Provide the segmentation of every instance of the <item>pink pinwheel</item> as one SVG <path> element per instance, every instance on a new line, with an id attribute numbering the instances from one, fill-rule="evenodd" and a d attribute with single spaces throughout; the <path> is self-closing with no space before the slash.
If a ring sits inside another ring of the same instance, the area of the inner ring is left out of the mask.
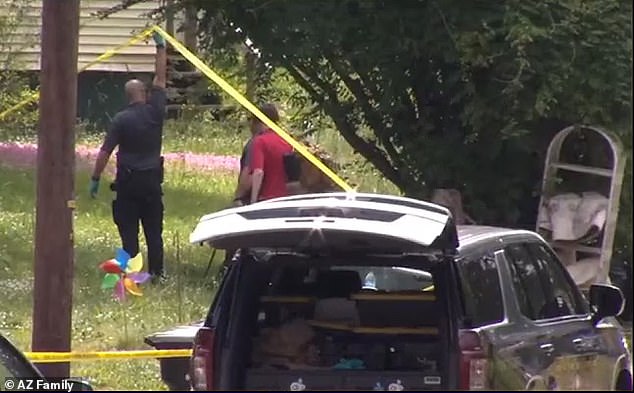
<path id="1" fill-rule="evenodd" d="M 109 289 L 114 288 L 114 295 L 119 301 L 123 301 L 126 296 L 126 292 L 136 296 L 142 296 L 142 292 L 138 285 L 145 283 L 150 277 L 149 273 L 141 272 L 143 265 L 142 253 L 138 253 L 134 258 L 130 258 L 129 254 L 121 249 L 117 249 L 116 257 L 100 264 L 100 269 L 106 273 L 101 284 L 102 289 Z"/>

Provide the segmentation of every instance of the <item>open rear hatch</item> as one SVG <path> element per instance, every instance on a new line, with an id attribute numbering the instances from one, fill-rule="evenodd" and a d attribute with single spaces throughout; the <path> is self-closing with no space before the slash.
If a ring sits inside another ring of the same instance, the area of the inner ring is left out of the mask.
<path id="1" fill-rule="evenodd" d="M 189 239 L 191 243 L 207 243 L 218 249 L 262 248 L 302 250 L 351 250 L 362 250 L 372 253 L 411 253 L 436 251 L 449 252 L 456 250 L 458 246 L 457 229 L 448 210 L 440 206 L 406 198 L 365 194 L 329 193 L 308 195 L 278 199 L 223 211 L 202 217 Z"/>
<path id="2" fill-rule="evenodd" d="M 203 217 L 190 237 L 192 243 L 205 243 L 220 249 L 266 249 L 266 257 L 255 257 L 247 251 L 236 261 L 241 273 L 228 317 L 231 329 L 215 338 L 216 359 L 222 359 L 214 371 L 214 387 L 220 389 L 279 390 L 443 390 L 457 388 L 451 383 L 457 369 L 452 353 L 457 352 L 457 335 L 451 322 L 451 263 L 444 263 L 452 258 L 458 247 L 457 232 L 449 211 L 439 206 L 406 198 L 368 194 L 332 193 L 282 198 L 220 212 Z"/>

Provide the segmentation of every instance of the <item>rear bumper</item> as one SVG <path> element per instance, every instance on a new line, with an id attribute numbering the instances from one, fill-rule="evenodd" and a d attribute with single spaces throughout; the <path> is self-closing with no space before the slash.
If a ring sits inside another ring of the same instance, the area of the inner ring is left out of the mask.
<path id="1" fill-rule="evenodd" d="M 202 324 L 202 321 L 194 324 L 185 326 L 181 326 L 171 330 L 150 335 L 144 338 L 144 342 L 148 345 L 158 350 L 172 349 L 192 349 L 194 336 Z M 188 376 L 190 363 L 190 358 L 164 358 L 159 360 L 162 381 L 166 384 L 169 390 L 176 391 L 186 391 L 191 389 Z"/>

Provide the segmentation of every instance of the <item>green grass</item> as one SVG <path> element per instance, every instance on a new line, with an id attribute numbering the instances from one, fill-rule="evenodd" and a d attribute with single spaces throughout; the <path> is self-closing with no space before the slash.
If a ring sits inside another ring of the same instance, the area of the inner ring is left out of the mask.
<path id="1" fill-rule="evenodd" d="M 100 290 L 102 275 L 98 268 L 99 263 L 113 256 L 114 248 L 119 245 L 119 238 L 111 218 L 110 204 L 111 194 L 104 186 L 97 200 L 91 200 L 87 194 L 88 173 L 77 173 L 76 189 L 78 202 L 75 217 L 75 262 L 72 341 L 73 351 L 135 349 L 150 349 L 142 342 L 145 335 L 204 318 L 216 288 L 213 281 L 222 253 L 218 253 L 214 268 L 208 278 L 203 276 L 209 256 L 209 249 L 187 244 L 188 237 L 200 216 L 226 207 L 231 198 L 236 175 L 232 173 L 194 173 L 181 166 L 172 166 L 167 169 L 165 188 L 165 255 L 167 272 L 172 276 L 179 275 L 182 283 L 180 297 L 174 281 L 163 287 L 143 286 L 144 297 L 134 298 L 124 307 L 112 299 L 111 292 Z M 0 276 L 0 298 L 6 301 L 0 311 L 0 331 L 24 351 L 31 351 L 33 242 L 35 202 L 35 170 L 11 169 L 0 166 Z M 159 364 L 157 360 L 136 359 L 132 360 L 87 361 L 71 363 L 71 376 L 88 378 L 97 390 L 166 390 L 160 378 Z M 198 122 L 169 122 L 166 126 L 165 150 L 237 155 L 246 139 L 246 129 L 231 132 L 232 128 L 207 120 Z M 331 132 L 324 132 L 315 140 L 343 164 L 343 171 L 362 191 L 396 193 L 396 189 L 356 157 L 341 137 Z M 100 143 L 100 138 L 80 133 L 76 142 L 95 146 Z M 179 239 L 180 265 L 176 260 L 176 235 Z M 126 336 L 123 328 L 124 314 L 128 319 Z M 145 252 L 144 238 L 140 235 L 142 248 Z M 631 332 L 627 339 L 631 349 Z"/>
<path id="2" fill-rule="evenodd" d="M 151 349 L 142 342 L 145 335 L 203 318 L 210 304 L 215 288 L 213 277 L 223 253 L 218 253 L 210 277 L 203 277 L 210 253 L 209 248 L 189 245 L 188 236 L 202 215 L 227 207 L 237 178 L 235 173 L 194 173 L 181 166 L 167 167 L 165 187 L 165 257 L 167 273 L 173 277 L 178 273 L 182 283 L 180 297 L 174 281 L 163 287 L 143 286 L 144 297 L 134 298 L 124 307 L 114 301 L 110 292 L 99 289 L 103 275 L 98 268 L 99 263 L 114 256 L 114 250 L 120 243 L 116 228 L 111 220 L 110 202 L 112 198 L 105 178 L 97 200 L 90 199 L 87 193 L 88 173 L 79 172 L 76 179 L 77 205 L 74 224 L 75 248 L 72 349 L 78 351 L 132 349 Z M 24 351 L 31 351 L 33 247 L 35 200 L 35 170 L 13 169 L 0 166 L 0 297 L 6 301 L 0 311 L 0 331 Z M 222 125 L 204 118 L 196 122 L 169 121 L 165 129 L 165 150 L 235 155 L 239 154 L 247 134 L 246 128 Z M 71 376 L 88 378 L 96 389 L 117 389 L 151 390 L 166 389 L 160 379 L 158 360 L 84 361 L 71 364 Z M 395 192 L 395 188 L 358 160 L 340 137 L 325 131 L 318 142 L 344 164 L 344 172 L 364 191 Z M 98 145 L 101 137 L 92 137 L 80 132 L 76 143 Z M 176 263 L 176 235 L 179 239 L 180 265 Z M 128 318 L 126 338 L 123 330 L 124 310 Z M 145 252 L 144 238 L 140 235 L 141 249 Z"/>
<path id="3" fill-rule="evenodd" d="M 163 148 L 164 152 L 176 152 L 211 153 L 219 155 L 239 155 L 242 148 L 249 134 L 246 123 L 238 122 L 231 122 L 227 123 L 215 121 L 206 116 L 197 116 L 189 121 L 175 120 L 167 120 L 165 124 Z M 78 133 L 76 143 L 96 147 L 100 146 L 103 140 L 104 133 L 87 133 L 80 130 Z M 31 137 L 30 142 L 36 139 Z"/>
<path id="4" fill-rule="evenodd" d="M 123 333 L 123 307 L 112 299 L 111 292 L 99 289 L 102 275 L 98 268 L 99 263 L 114 256 L 114 248 L 119 245 L 119 238 L 110 217 L 110 192 L 102 190 L 98 200 L 91 200 L 85 191 L 89 179 L 86 173 L 78 174 L 76 188 L 79 195 L 75 223 L 75 243 L 76 249 L 73 312 L 72 347 L 76 351 L 127 349 L 150 349 L 141 342 L 148 333 L 197 320 L 203 317 L 210 303 L 214 288 L 211 277 L 203 277 L 209 255 L 209 249 L 188 244 L 188 236 L 201 215 L 226 207 L 233 184 L 234 174 L 198 174 L 187 172 L 183 169 L 173 168 L 167 174 L 165 196 L 166 215 L 165 219 L 166 269 L 173 278 L 177 273 L 175 235 L 179 237 L 182 285 L 181 304 L 173 281 L 164 287 L 144 286 L 144 297 L 133 298 L 125 308 L 128 316 L 128 338 Z M 34 171 L 0 168 L 0 231 L 3 239 L 0 245 L 0 298 L 5 300 L 0 315 L 0 330 L 25 351 L 30 350 L 32 309 L 32 278 L 34 211 Z M 72 365 L 72 376 L 90 377 L 96 388 L 162 389 L 157 360 L 132 360 L 124 361 L 79 362 Z"/>

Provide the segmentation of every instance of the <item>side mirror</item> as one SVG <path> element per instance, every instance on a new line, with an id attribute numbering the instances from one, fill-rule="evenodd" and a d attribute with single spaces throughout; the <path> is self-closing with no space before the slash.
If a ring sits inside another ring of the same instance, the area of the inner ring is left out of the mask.
<path id="1" fill-rule="evenodd" d="M 624 302 L 624 297 L 621 290 L 618 287 L 606 284 L 593 284 L 590 288 L 589 295 L 589 299 L 593 314 L 593 322 L 595 325 L 604 318 L 609 317 L 616 317 L 622 313 L 625 305 Z"/>

